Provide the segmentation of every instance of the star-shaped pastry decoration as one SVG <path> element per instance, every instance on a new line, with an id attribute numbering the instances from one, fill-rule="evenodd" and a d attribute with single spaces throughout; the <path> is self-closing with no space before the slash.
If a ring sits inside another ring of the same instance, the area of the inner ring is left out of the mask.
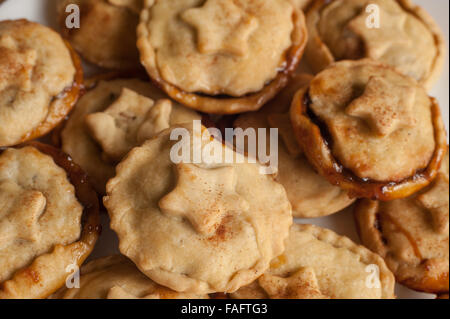
<path id="1" fill-rule="evenodd" d="M 295 137 L 291 122 L 289 113 L 281 114 L 275 113 L 268 116 L 268 121 L 271 127 L 278 128 L 280 134 L 287 149 L 289 153 L 292 157 L 296 158 L 302 154 L 302 151 Z"/>
<path id="2" fill-rule="evenodd" d="M 168 100 L 158 100 L 156 103 L 151 99 L 141 95 L 129 89 L 124 88 L 119 98 L 106 109 L 102 112 L 93 113 L 86 116 L 85 121 L 86 126 L 91 136 L 101 147 L 104 153 L 104 159 L 109 159 L 114 162 L 120 161 L 130 150 L 165 129 L 169 127 L 170 115 L 172 111 L 172 103 Z"/>
<path id="3" fill-rule="evenodd" d="M 258 281 L 260 285 L 265 291 L 271 299 L 328 299 L 330 298 L 321 293 L 314 270 L 310 268 L 302 268 L 291 276 L 287 278 L 266 274 L 260 277 Z"/>
<path id="4" fill-rule="evenodd" d="M 426 192 L 422 194 L 417 197 L 418 202 L 426 209 L 430 212 L 433 224 L 434 229 L 439 233 L 444 233 L 448 232 L 449 228 L 449 181 L 447 177 L 443 174 L 439 174 L 438 176 L 430 188 Z"/>
<path id="5" fill-rule="evenodd" d="M 3 244 L 7 244 L 16 239 L 25 240 L 30 242 L 34 242 L 40 240 L 40 234 L 39 219 L 45 211 L 47 201 L 43 193 L 35 190 L 27 190 L 22 188 L 14 182 L 7 181 L 0 183 L 0 248 Z"/>
<path id="6" fill-rule="evenodd" d="M 248 45 L 249 39 L 253 32 L 257 29 L 259 24 L 257 18 L 253 16 L 237 5 L 236 1 L 230 0 L 207 0 L 203 6 L 199 8 L 192 8 L 185 11 L 181 16 L 184 21 L 195 28 L 197 32 L 197 44 L 199 52 L 203 54 L 229 54 L 239 56 L 245 56 L 248 51 Z"/>
<path id="7" fill-rule="evenodd" d="M 197 232 L 204 235 L 213 235 L 219 227 L 224 217 L 230 213 L 248 211 L 249 205 L 247 201 L 236 192 L 236 184 L 235 168 L 232 166 L 213 168 L 204 168 L 191 164 L 181 164 L 176 165 L 177 180 L 177 184 L 174 190 L 160 200 L 159 205 L 162 211 L 167 215 L 187 218 Z"/>
<path id="8" fill-rule="evenodd" d="M 371 77 L 362 96 L 356 99 L 347 107 L 346 112 L 348 115 L 360 118 L 366 121 L 367 123 L 376 134 L 382 137 L 388 136 L 398 129 L 405 127 L 413 127 L 417 122 L 413 113 L 413 109 L 416 93 L 416 89 L 413 87 L 396 85 L 388 82 L 380 77 Z"/>
<path id="9" fill-rule="evenodd" d="M 27 91 L 31 90 L 32 82 L 33 70 L 37 60 L 37 54 L 36 50 L 29 49 L 21 50 L 17 45 L 14 39 L 9 36 L 0 36 L 0 91 L 12 86 Z"/>
<path id="10" fill-rule="evenodd" d="M 400 10 L 385 10 L 380 4 L 380 27 L 378 28 L 374 27 L 372 28 L 368 26 L 367 21 L 371 13 L 366 13 L 364 8 L 360 14 L 348 23 L 348 28 L 354 33 L 364 40 L 366 52 L 366 57 L 369 57 L 373 59 L 381 59 L 391 46 L 406 45 L 410 45 L 411 39 L 406 32 L 406 27 L 407 15 L 399 9 Z"/>

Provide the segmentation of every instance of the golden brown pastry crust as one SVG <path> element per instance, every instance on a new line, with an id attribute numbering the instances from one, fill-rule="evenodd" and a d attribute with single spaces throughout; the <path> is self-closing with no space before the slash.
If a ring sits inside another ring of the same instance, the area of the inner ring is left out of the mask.
<path id="1" fill-rule="evenodd" d="M 0 146 L 10 146 L 15 145 L 38 138 L 48 133 L 62 122 L 67 115 L 68 115 L 75 105 L 83 91 L 83 71 L 79 57 L 68 42 L 64 40 L 64 44 L 68 51 L 75 71 L 72 83 L 52 98 L 49 103 L 47 115 L 44 120 L 18 139 L 12 140 L 8 138 L 4 143 L 0 142 Z M 44 28 L 44 27 L 32 22 L 25 20 L 16 20 L 14 21 L 2 21 L 2 23 L 12 30 L 9 32 L 26 32 L 21 30 L 31 30 L 34 28 Z M 60 72 L 70 72 L 67 69 Z"/>
<path id="2" fill-rule="evenodd" d="M 21 147 L 30 146 L 47 155 L 51 156 L 57 165 L 64 169 L 67 173 L 70 181 L 74 185 L 77 198 L 84 208 L 82 220 L 82 231 L 79 240 L 69 245 L 56 245 L 53 250 L 45 254 L 36 257 L 30 265 L 18 271 L 9 279 L 0 284 L 0 299 L 30 299 L 45 298 L 49 296 L 65 284 L 68 274 L 66 268 L 70 265 L 81 265 L 92 251 L 101 231 L 101 227 L 99 217 L 99 205 L 97 195 L 90 185 L 87 175 L 66 155 L 60 151 L 48 145 L 35 142 L 30 142 Z"/>
<path id="3" fill-rule="evenodd" d="M 355 216 L 357 228 L 364 245 L 384 258 L 388 266 L 395 274 L 397 281 L 412 289 L 420 291 L 441 294 L 449 292 L 449 198 L 448 153 L 446 160 L 433 183 L 428 187 L 410 197 L 389 202 L 381 202 L 366 200 L 359 201 L 355 207 Z"/>
<path id="4" fill-rule="evenodd" d="M 224 96 L 226 97 L 187 92 L 168 82 L 162 78 L 158 65 L 155 60 L 155 51 L 149 40 L 151 34 L 148 25 L 151 20 L 150 9 L 158 0 L 147 2 L 141 15 L 141 21 L 138 27 L 138 40 L 137 45 L 141 55 L 141 61 L 154 82 L 172 98 L 181 103 L 196 110 L 207 113 L 222 114 L 232 114 L 258 110 L 267 102 L 273 98 L 281 89 L 287 85 L 291 74 L 295 71 L 300 61 L 307 43 L 307 34 L 305 20 L 303 13 L 296 9 L 293 16 L 294 22 L 294 29 L 291 37 L 292 45 L 285 54 L 282 70 L 278 71 L 278 75 L 262 88 L 259 92 L 251 93 L 238 97 Z"/>
<path id="5" fill-rule="evenodd" d="M 431 118 L 434 134 L 435 149 L 429 162 L 425 168 L 417 168 L 416 174 L 400 180 L 378 181 L 368 178 L 364 179 L 359 177 L 354 173 L 343 166 L 330 149 L 331 136 L 325 136 L 323 130 L 328 126 L 324 123 L 318 123 L 317 119 L 311 117 L 309 89 L 307 88 L 299 91 L 294 98 L 291 109 L 291 119 L 297 139 L 302 146 L 307 157 L 319 173 L 328 179 L 331 183 L 349 191 L 351 196 L 375 199 L 384 201 L 406 197 L 429 185 L 436 176 L 447 149 L 446 134 L 440 110 L 436 100 L 431 97 Z M 343 61 L 331 66 L 326 71 L 331 70 L 335 67 L 358 67 L 366 65 L 377 68 L 383 68 L 389 72 L 397 72 L 382 64 L 367 59 L 358 61 Z M 335 92 L 332 87 L 327 87 L 328 93 Z M 349 136 L 354 133 L 350 131 Z"/>
<path id="6" fill-rule="evenodd" d="M 139 20 L 139 10 L 136 9 L 141 6 L 141 0 L 133 0 L 126 3 L 115 2 L 111 0 L 65 0 L 57 2 L 57 7 L 59 18 L 60 30 L 62 34 L 85 59 L 94 64 L 108 69 L 123 70 L 136 70 L 142 68 L 139 61 L 139 55 L 136 45 L 136 30 Z M 75 4 L 79 6 L 81 16 L 79 29 L 68 29 L 66 26 L 66 18 L 69 13 L 65 12 L 66 6 L 70 4 Z"/>
<path id="7" fill-rule="evenodd" d="M 294 224 L 291 229 L 289 238 L 286 242 L 286 251 L 281 255 L 273 260 L 269 269 L 264 275 L 251 284 L 240 289 L 235 293 L 231 294 L 231 298 L 242 299 L 264 299 L 268 298 L 275 299 L 283 298 L 296 299 L 358 299 L 362 298 L 375 299 L 391 299 L 395 298 L 394 290 L 395 284 L 394 276 L 388 268 L 382 258 L 362 246 L 356 244 L 346 237 L 337 234 L 330 230 L 311 225 Z M 378 269 L 378 279 L 374 281 L 369 279 L 371 269 Z M 367 283 L 375 285 L 370 287 Z"/>
<path id="8" fill-rule="evenodd" d="M 192 125 L 186 126 L 176 126 L 159 134 L 156 138 L 132 150 L 117 167 L 117 175 L 108 182 L 104 204 L 111 218 L 111 228 L 118 233 L 121 252 L 134 261 L 140 270 L 156 282 L 177 291 L 199 294 L 221 292 L 232 292 L 253 281 L 269 267 L 270 260 L 284 250 L 284 240 L 292 223 L 291 207 L 283 187 L 274 181 L 273 176 L 260 174 L 261 165 L 246 162 L 245 158 L 233 152 L 233 156 L 243 159 L 245 163 L 197 164 L 182 163 L 174 164 L 170 158 L 170 153 L 176 142 L 169 139 L 175 128 L 186 128 L 190 134 L 189 141 L 199 134 L 205 134 L 200 143 L 203 151 L 208 147 L 225 151 L 226 146 L 206 135 L 207 131 L 193 133 Z"/>
<path id="9" fill-rule="evenodd" d="M 63 288 L 51 297 L 51 299 L 209 299 L 207 295 L 181 294 L 164 287 L 157 284 L 140 272 L 134 264 L 128 259 L 121 255 L 115 255 L 94 260 L 83 266 L 81 270 L 80 287 L 71 289 Z"/>
<path id="10" fill-rule="evenodd" d="M 416 79 L 428 89 L 431 89 L 432 85 L 436 82 L 443 68 L 445 56 L 445 41 L 441 30 L 432 17 L 423 9 L 415 4 L 410 0 L 393 0 L 408 14 L 416 19 L 427 28 L 434 42 L 436 53 L 433 60 L 429 61 L 430 67 L 421 78 Z M 308 30 L 310 35 L 308 45 L 305 52 L 305 55 L 312 67 L 318 72 L 322 70 L 331 64 L 339 60 L 333 55 L 332 50 L 325 42 L 320 33 L 319 26 L 323 9 L 331 3 L 326 0 L 314 0 L 308 8 L 307 19 Z M 349 33 L 344 33 L 348 38 L 347 40 L 354 42 L 353 46 L 361 46 L 360 51 L 364 51 L 364 41 L 360 39 L 358 33 L 352 35 L 352 40 Z M 408 74 L 408 61 L 404 61 L 402 65 L 395 65 L 395 62 L 393 66 L 398 67 Z M 373 58 L 362 52 L 354 59 L 359 59 L 364 57 Z M 369 1 L 361 0 L 361 7 L 372 3 Z M 392 61 L 398 61 L 394 54 L 391 60 Z M 340 40 L 341 45 L 346 40 L 345 38 Z M 390 28 L 386 33 L 393 32 Z M 402 51 L 397 53 L 402 56 Z M 388 61 L 380 60 L 388 64 Z"/>

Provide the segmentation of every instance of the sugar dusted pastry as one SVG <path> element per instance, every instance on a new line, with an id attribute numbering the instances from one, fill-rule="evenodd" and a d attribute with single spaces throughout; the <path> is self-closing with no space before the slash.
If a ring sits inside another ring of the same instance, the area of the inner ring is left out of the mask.
<path id="1" fill-rule="evenodd" d="M 357 245 L 347 238 L 339 235 L 329 230 L 310 225 L 294 224 L 291 229 L 284 253 L 272 261 L 271 266 L 260 278 L 251 284 L 238 290 L 238 291 L 230 296 L 237 299 L 371 299 L 390 299 L 395 298 L 394 291 L 395 282 L 393 274 L 389 270 L 382 258 L 363 247 Z"/>
<path id="2" fill-rule="evenodd" d="M 88 182 L 86 176 L 77 165 L 61 152 L 47 145 L 31 143 L 21 148 L 8 148 L 0 152 L 0 299 L 25 299 L 46 298 L 64 285 L 70 274 L 69 267 L 80 266 L 92 251 L 100 231 L 97 196 Z"/>
<path id="3" fill-rule="evenodd" d="M 278 171 L 276 180 L 284 186 L 293 209 L 293 216 L 300 218 L 312 218 L 326 216 L 340 211 L 353 203 L 354 199 L 350 198 L 347 192 L 329 183 L 326 179 L 315 172 L 307 160 L 298 144 L 290 121 L 289 112 L 290 104 L 295 93 L 300 87 L 307 86 L 312 77 L 307 75 L 301 74 L 293 77 L 292 81 L 279 95 L 260 111 L 241 115 L 235 122 L 234 126 L 245 130 L 249 128 L 278 128 L 279 139 L 278 148 Z M 269 141 L 269 134 L 266 139 Z"/>
<path id="4" fill-rule="evenodd" d="M 358 61 L 345 61 L 334 64 L 316 76 L 308 87 L 300 90 L 295 96 L 291 109 L 291 118 L 297 138 L 309 160 L 316 170 L 332 183 L 350 191 L 352 196 L 384 200 L 406 197 L 428 185 L 436 175 L 446 151 L 447 146 L 445 129 L 438 105 L 435 99 L 429 97 L 424 89 L 412 78 L 403 75 L 388 66 L 367 59 Z"/>
<path id="5" fill-rule="evenodd" d="M 61 134 L 63 150 L 74 158 L 90 176 L 94 185 L 99 193 L 104 193 L 106 183 L 114 174 L 114 166 L 134 147 L 174 124 L 187 123 L 200 119 L 200 115 L 177 104 L 168 100 L 165 95 L 149 83 L 134 79 L 116 79 L 112 80 L 101 81 L 83 96 L 65 126 Z"/>
<path id="6" fill-rule="evenodd" d="M 240 0 L 236 1 L 228 0 L 151 0 L 145 2 L 138 31 L 138 45 L 142 62 L 150 76 L 174 99 L 194 109 L 209 113 L 228 114 L 256 110 L 272 98 L 287 84 L 289 76 L 296 68 L 301 58 L 307 40 L 307 36 L 303 13 L 290 0 L 275 0 L 271 1 L 259 0 L 252 1 Z"/>
<path id="7" fill-rule="evenodd" d="M 92 261 L 83 267 L 81 271 L 80 287 L 69 289 L 65 288 L 52 296 L 52 299 L 209 299 L 208 295 L 199 295 L 178 293 L 174 291 L 157 284 L 140 272 L 130 260 L 123 256 L 117 255 L 99 259 Z"/>
<path id="8" fill-rule="evenodd" d="M 437 177 L 430 186 L 408 198 L 384 203 L 380 202 L 365 200 L 359 202 L 355 209 L 357 225 L 363 244 L 383 257 L 399 282 L 413 289 L 421 291 L 441 294 L 449 292 L 449 165 L 448 154 Z"/>
<path id="9" fill-rule="evenodd" d="M 62 0 L 57 3 L 58 10 L 60 18 L 60 30 L 63 35 L 86 60 L 99 66 L 110 69 L 127 70 L 135 70 L 141 68 L 138 51 L 136 47 L 136 30 L 139 20 L 139 14 L 143 0 Z M 71 4 L 79 5 L 80 11 L 80 28 L 68 28 L 66 24 L 67 19 L 72 12 L 66 12 L 66 7 Z"/>
<path id="10" fill-rule="evenodd" d="M 232 292 L 253 281 L 269 267 L 270 261 L 284 251 L 284 242 L 292 222 L 291 208 L 283 187 L 273 180 L 273 176 L 261 174 L 262 166 L 251 163 L 241 156 L 214 140 L 204 128 L 197 132 L 192 125 L 181 127 L 176 126 L 162 132 L 154 139 L 147 141 L 143 146 L 133 149 L 117 167 L 117 175 L 108 182 L 104 204 L 111 218 L 111 228 L 118 234 L 120 251 L 132 260 L 142 272 L 159 284 L 179 292 L 200 294 L 220 292 Z M 214 155 L 214 161 L 201 161 L 192 164 L 184 156 L 190 155 L 194 162 L 194 149 L 199 150 L 204 154 L 209 151 Z M 180 128 L 188 138 L 178 142 L 170 139 L 171 134 L 178 135 Z M 184 150 L 183 160 L 173 162 L 173 154 L 178 154 L 178 146 Z M 227 149 L 235 159 L 234 164 L 224 161 L 223 157 Z M 239 158 L 244 163 L 236 163 Z"/>
<path id="11" fill-rule="evenodd" d="M 307 22 L 309 34 L 309 41 L 306 51 L 306 56 L 310 64 L 318 71 L 322 70 L 333 62 L 342 60 L 351 59 L 371 58 L 393 66 L 403 73 L 412 77 L 428 88 L 436 81 L 443 67 L 445 52 L 445 46 L 442 32 L 429 14 L 409 0 L 337 0 L 333 1 L 315 0 L 309 9 L 307 15 Z"/>
<path id="12" fill-rule="evenodd" d="M 26 20 L 6 20 L 0 22 L 0 147 L 16 145 L 26 141 L 34 139 L 46 134 L 59 124 L 71 110 L 79 96 L 80 88 L 83 78 L 80 61 L 74 52 L 62 39 L 57 33 L 46 27 Z"/>

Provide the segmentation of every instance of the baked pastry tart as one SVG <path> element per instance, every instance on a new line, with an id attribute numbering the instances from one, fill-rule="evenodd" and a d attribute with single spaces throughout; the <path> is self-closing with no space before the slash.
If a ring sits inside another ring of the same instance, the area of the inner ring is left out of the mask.
<path id="1" fill-rule="evenodd" d="M 231 297 L 237 299 L 375 299 L 395 299 L 394 291 L 395 281 L 393 275 L 386 265 L 382 258 L 363 247 L 356 244 L 346 237 L 340 236 L 329 230 L 311 225 L 294 224 L 291 229 L 289 237 L 286 243 L 286 251 L 272 261 L 270 269 L 254 282 L 232 294 Z"/>
<path id="2" fill-rule="evenodd" d="M 104 194 L 107 181 L 114 176 L 114 167 L 128 151 L 163 130 L 174 124 L 188 123 L 202 118 L 197 113 L 169 100 L 163 93 L 149 83 L 136 79 L 111 79 L 100 81 L 82 97 L 61 132 L 62 149 L 72 157 L 89 175 L 98 193 Z"/>
<path id="3" fill-rule="evenodd" d="M 323 0 L 314 0 L 307 13 L 307 22 L 309 34 L 309 40 L 305 55 L 308 61 L 318 73 L 332 63 L 340 60 L 370 58 L 392 66 L 396 68 L 403 73 L 414 78 L 420 83 L 428 88 L 432 86 L 442 71 L 445 53 L 445 43 L 442 32 L 433 19 L 428 13 L 408 0 L 335 0 L 331 1 Z"/>
<path id="4" fill-rule="evenodd" d="M 307 39 L 307 33 L 303 13 L 289 0 L 256 1 L 234 0 L 151 0 L 145 2 L 138 30 L 138 47 L 142 62 L 150 76 L 169 96 L 185 105 L 202 112 L 218 114 L 232 114 L 259 109 L 287 84 L 290 74 L 295 70 L 301 59 Z"/>
<path id="5" fill-rule="evenodd" d="M 80 61 L 76 54 L 66 42 L 54 31 L 44 26 L 25 20 L 6 20 L 0 22 L 0 147 L 16 145 L 42 136 L 49 132 L 62 121 L 74 106 L 79 96 L 83 79 L 83 74 Z"/>
<path id="6" fill-rule="evenodd" d="M 326 216 L 338 212 L 351 205 L 354 201 L 345 190 L 331 184 L 323 177 L 315 172 L 307 160 L 296 140 L 289 115 L 289 109 L 292 98 L 299 88 L 307 85 L 311 79 L 310 75 L 301 74 L 293 77 L 291 82 L 278 96 L 257 112 L 247 113 L 238 117 L 234 123 L 234 127 L 246 130 L 250 128 L 257 130 L 261 128 L 277 128 L 279 137 L 278 148 L 278 169 L 276 180 L 285 187 L 287 195 L 292 206 L 293 216 L 299 218 L 314 218 Z M 267 141 L 270 141 L 270 133 L 267 129 Z"/>
<path id="7" fill-rule="evenodd" d="M 388 266 L 394 273 L 398 281 L 411 289 L 438 294 L 448 293 L 449 289 L 449 164 L 447 155 L 446 160 L 437 177 L 430 186 L 408 198 L 387 202 L 381 202 L 366 200 L 360 201 L 355 208 L 356 222 L 363 244 L 384 258 Z"/>
<path id="8" fill-rule="evenodd" d="M 162 132 L 155 138 L 132 150 L 117 167 L 117 175 L 108 182 L 104 204 L 111 218 L 111 228 L 118 234 L 120 252 L 132 260 L 143 273 L 159 284 L 179 292 L 199 294 L 222 292 L 232 292 L 250 283 L 265 272 L 273 258 L 282 253 L 292 220 L 291 208 L 284 189 L 271 175 L 260 174 L 264 167 L 254 164 L 213 138 L 206 129 L 192 125 L 186 126 L 176 126 Z M 181 141 L 173 141 L 171 136 L 184 136 Z M 204 158 L 204 154 L 211 154 L 211 161 Z M 226 154 L 231 154 L 232 161 L 226 161 Z M 177 159 L 174 154 L 180 154 L 181 158 Z"/>
<path id="9" fill-rule="evenodd" d="M 95 260 L 90 262 L 81 269 L 80 288 L 63 289 L 52 296 L 52 299 L 209 299 L 208 295 L 182 294 L 158 285 L 139 271 L 131 261 L 125 257 L 120 255 L 116 255 Z"/>
<path id="10" fill-rule="evenodd" d="M 139 21 L 139 15 L 142 5 L 142 0 L 64 0 L 56 2 L 59 16 L 60 32 L 87 61 L 104 68 L 119 70 L 136 70 L 142 68 L 139 59 L 139 54 L 136 45 L 136 31 Z M 65 8 L 73 4 L 78 5 L 80 13 L 80 23 L 79 28 L 70 28 L 67 24 L 67 19 L 71 20 L 72 11 Z"/>
<path id="11" fill-rule="evenodd" d="M 91 187 L 84 172 L 66 155 L 51 146 L 33 142 L 19 148 L 7 148 L 0 152 L 0 299 L 27 299 L 46 298 L 63 286 L 70 275 L 70 269 L 80 266 L 92 251 L 101 230 L 98 211 L 99 205 L 96 193 Z"/>
<path id="12" fill-rule="evenodd" d="M 401 74 L 394 69 L 374 61 L 368 59 L 356 61 L 343 61 L 332 65 L 314 78 L 308 88 L 302 89 L 296 94 L 291 107 L 291 120 L 298 140 L 310 162 L 320 174 L 327 178 L 331 183 L 350 191 L 350 196 L 382 200 L 389 200 L 407 197 L 428 185 L 436 176 L 447 149 L 446 133 L 437 100 L 429 97 L 426 92 L 414 79 Z"/>

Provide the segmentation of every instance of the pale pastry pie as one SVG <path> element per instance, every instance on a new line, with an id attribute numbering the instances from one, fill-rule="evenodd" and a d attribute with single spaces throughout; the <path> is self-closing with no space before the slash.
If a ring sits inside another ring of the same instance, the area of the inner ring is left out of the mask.
<path id="1" fill-rule="evenodd" d="M 384 203 L 380 202 L 365 200 L 358 203 L 355 209 L 357 225 L 363 244 L 383 257 L 389 267 L 394 273 L 399 282 L 413 289 L 440 294 L 449 292 L 449 164 L 447 155 L 446 160 L 437 177 L 430 186 L 408 198 Z"/>
<path id="2" fill-rule="evenodd" d="M 168 100 L 164 94 L 149 83 L 134 79 L 116 79 L 101 81 L 84 95 L 80 100 L 61 133 L 62 149 L 74 158 L 90 176 L 95 187 L 99 193 L 104 194 L 106 182 L 114 175 L 114 167 L 128 151 L 172 125 L 191 122 L 200 119 L 200 115 L 177 104 Z"/>
<path id="3" fill-rule="evenodd" d="M 244 130 L 251 128 L 257 130 L 261 128 L 278 128 L 279 141 L 278 146 L 278 171 L 276 180 L 285 187 L 289 199 L 292 205 L 293 216 L 299 218 L 312 218 L 326 216 L 338 212 L 352 204 L 355 200 L 348 196 L 347 192 L 338 187 L 331 184 L 323 177 L 315 172 L 307 160 L 296 140 L 288 112 L 292 98 L 299 88 L 308 84 L 312 77 L 302 74 L 295 76 L 287 87 L 272 101 L 258 112 L 243 114 L 235 121 L 234 126 Z M 267 129 L 267 142 L 271 139 Z"/>
<path id="4" fill-rule="evenodd" d="M 52 296 L 52 299 L 209 299 L 208 295 L 182 294 L 158 285 L 139 271 L 131 261 L 125 257 L 120 255 L 115 255 L 92 261 L 86 265 L 81 269 L 80 288 L 64 288 L 60 291 Z"/>
<path id="5" fill-rule="evenodd" d="M 291 109 L 291 118 L 297 138 L 309 160 L 316 170 L 332 183 L 350 191 L 352 196 L 383 200 L 388 200 L 406 197 L 428 185 L 436 175 L 447 148 L 446 134 L 439 107 L 436 100 L 428 96 L 425 90 L 414 79 L 401 74 L 392 68 L 374 61 L 365 59 L 357 61 L 343 61 L 332 65 L 323 71 L 314 78 L 308 88 L 299 90 L 294 99 Z"/>
<path id="6" fill-rule="evenodd" d="M 54 31 L 44 26 L 25 20 L 6 20 L 0 22 L 0 147 L 16 145 L 39 137 L 49 132 L 62 121 L 71 110 L 78 99 L 83 78 L 81 64 L 77 56 L 67 43 Z"/>
<path id="7" fill-rule="evenodd" d="M 414 78 L 429 89 L 442 71 L 445 53 L 445 43 L 442 32 L 429 14 L 409 0 L 336 0 L 332 1 L 320 0 L 315 0 L 309 9 L 307 15 L 307 22 L 309 34 L 309 41 L 306 51 L 306 56 L 310 64 L 318 71 L 322 70 L 333 62 L 342 60 L 351 59 L 371 58 L 393 66 L 403 73 Z"/>
<path id="8" fill-rule="evenodd" d="M 136 29 L 139 22 L 139 15 L 142 5 L 142 0 L 65 0 L 61 1 L 57 1 L 57 5 L 59 14 L 60 30 L 63 35 L 85 59 L 94 64 L 104 68 L 120 70 L 135 70 L 141 68 L 139 60 L 139 54 L 136 45 Z M 80 17 L 80 24 L 79 28 L 71 27 L 73 11 L 67 6 L 74 4 L 79 7 Z M 69 19 L 69 26 L 67 23 Z"/>
<path id="9" fill-rule="evenodd" d="M 283 252 L 285 240 L 292 222 L 291 207 L 283 187 L 275 181 L 272 175 L 264 175 L 262 166 L 251 162 L 213 138 L 204 127 L 192 125 L 186 126 L 177 126 L 162 132 L 154 139 L 146 142 L 143 146 L 133 149 L 117 167 L 117 175 L 108 182 L 104 204 L 111 218 L 111 228 L 118 234 L 120 251 L 132 260 L 142 272 L 159 284 L 179 292 L 200 294 L 220 292 L 233 292 L 251 282 L 264 273 L 273 258 Z M 232 160 L 225 161 L 227 153 L 231 155 Z M 206 158 L 204 154 L 211 154 L 212 158 Z"/>
<path id="10" fill-rule="evenodd" d="M 137 45 L 141 55 L 141 61 L 151 77 L 172 98 L 194 109 L 209 113 L 224 114 L 231 114 L 258 109 L 277 94 L 287 83 L 290 75 L 296 68 L 302 56 L 307 39 L 306 27 L 303 12 L 289 0 L 257 0 L 253 1 L 241 0 L 147 0 L 144 5 L 138 30 L 138 40 Z"/>
<path id="11" fill-rule="evenodd" d="M 273 260 L 270 269 L 250 285 L 240 289 L 230 297 L 238 299 L 372 299 L 390 299 L 395 298 L 394 292 L 395 280 L 393 275 L 387 267 L 382 258 L 363 247 L 356 244 L 346 237 L 340 236 L 329 230 L 311 225 L 294 224 L 291 229 L 284 253 Z"/>
<path id="12" fill-rule="evenodd" d="M 66 155 L 50 146 L 37 143 L 30 143 L 20 148 L 8 148 L 0 152 L 0 299 L 27 299 L 46 298 L 64 285 L 70 274 L 69 270 L 82 264 L 91 252 L 101 231 L 98 212 L 99 205 L 96 193 L 91 187 L 84 172 Z"/>

